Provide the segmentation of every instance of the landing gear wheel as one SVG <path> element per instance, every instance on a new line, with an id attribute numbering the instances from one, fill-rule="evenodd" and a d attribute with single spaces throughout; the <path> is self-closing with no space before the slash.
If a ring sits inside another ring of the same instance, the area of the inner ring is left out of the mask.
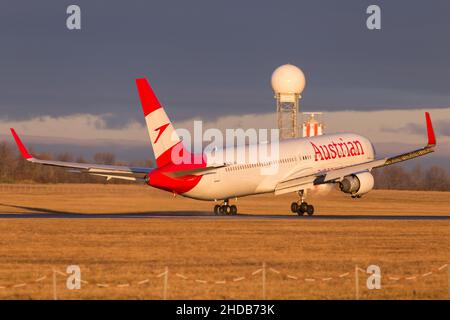
<path id="1" fill-rule="evenodd" d="M 305 211 L 302 210 L 301 206 L 298 206 L 297 213 L 299 216 L 303 216 L 305 212 Z"/>
<path id="2" fill-rule="evenodd" d="M 300 190 L 299 189 L 298 194 L 300 197 L 300 201 L 291 203 L 291 210 L 293 213 L 297 213 L 299 216 L 303 216 L 306 212 L 311 217 L 314 213 L 314 207 L 306 202 L 305 201 L 306 194 L 306 190 Z"/>
<path id="3" fill-rule="evenodd" d="M 218 204 L 214 206 L 214 214 L 217 215 L 237 215 L 237 206 L 235 205 L 229 205 L 229 201 L 230 200 L 226 199 L 220 205 Z"/>
<path id="4" fill-rule="evenodd" d="M 231 211 L 230 206 L 226 205 L 224 205 L 223 204 L 222 209 L 223 214 L 230 215 L 231 213 Z"/>
<path id="5" fill-rule="evenodd" d="M 303 213 L 306 212 L 307 212 L 308 204 L 306 202 L 302 202 L 299 207 Z"/>

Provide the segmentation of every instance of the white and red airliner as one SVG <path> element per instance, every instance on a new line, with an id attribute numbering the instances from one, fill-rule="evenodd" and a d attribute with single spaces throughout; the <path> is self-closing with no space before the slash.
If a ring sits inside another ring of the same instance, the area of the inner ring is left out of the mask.
<path id="1" fill-rule="evenodd" d="M 46 165 L 67 168 L 73 171 L 104 177 L 138 181 L 160 189 L 194 199 L 222 201 L 214 206 L 214 214 L 237 214 L 237 207 L 230 204 L 229 199 L 264 193 L 275 193 L 275 195 L 294 192 L 300 196 L 298 201 L 291 203 L 291 211 L 300 215 L 313 215 L 315 207 L 305 202 L 305 195 L 307 190 L 323 184 L 335 184 L 345 193 L 357 198 L 372 190 L 375 182 L 371 170 L 428 154 L 434 151 L 436 140 L 429 114 L 425 113 L 428 138 L 428 144 L 423 148 L 389 158 L 376 159 L 372 143 L 365 137 L 350 133 L 334 134 L 286 140 L 279 142 L 278 159 L 264 162 L 247 160 L 243 163 L 217 163 L 208 158 L 207 154 L 196 155 L 189 153 L 176 133 L 173 126 L 147 80 L 142 78 L 135 79 L 156 161 L 156 167 L 148 168 L 78 163 L 35 159 L 27 150 L 15 131 L 11 129 L 12 134 L 23 157 L 30 162 Z M 178 148 L 176 153 L 182 157 L 192 157 L 201 160 L 188 163 L 174 163 L 173 158 L 174 148 Z M 275 174 L 267 175 L 261 174 L 261 168 L 272 164 L 276 162 L 278 168 Z M 228 151 L 224 149 L 217 152 Z"/>

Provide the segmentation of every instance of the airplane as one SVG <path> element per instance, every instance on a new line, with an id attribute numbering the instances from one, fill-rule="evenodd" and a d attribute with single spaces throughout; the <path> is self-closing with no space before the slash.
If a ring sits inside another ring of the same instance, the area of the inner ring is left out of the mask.
<path id="1" fill-rule="evenodd" d="M 66 168 L 70 171 L 105 177 L 109 180 L 114 178 L 140 182 L 156 188 L 194 199 L 220 202 L 214 206 L 214 215 L 237 215 L 237 205 L 230 205 L 230 199 L 258 194 L 271 193 L 278 195 L 288 193 L 297 193 L 300 199 L 291 203 L 291 211 L 300 216 L 314 214 L 314 206 L 306 202 L 306 192 L 314 187 L 324 185 L 337 185 L 339 190 L 357 199 L 374 188 L 374 178 L 371 173 L 372 169 L 387 166 L 431 153 L 437 144 L 429 112 L 425 113 L 428 142 L 425 147 L 388 158 L 376 159 L 375 150 L 370 140 L 360 135 L 351 133 L 338 133 L 279 141 L 279 157 L 270 161 L 254 161 L 247 159 L 243 163 L 231 162 L 216 163 L 208 154 L 192 154 L 187 150 L 146 78 L 137 78 L 136 84 L 157 166 L 151 168 L 79 163 L 37 159 L 30 154 L 13 128 L 11 132 L 21 154 L 28 161 L 39 164 Z M 279 167 L 273 175 L 262 175 L 260 169 L 275 164 Z M 193 160 L 180 163 L 173 161 L 173 154 Z M 226 148 L 216 152 L 227 152 Z M 234 146 L 232 152 L 238 152 Z"/>

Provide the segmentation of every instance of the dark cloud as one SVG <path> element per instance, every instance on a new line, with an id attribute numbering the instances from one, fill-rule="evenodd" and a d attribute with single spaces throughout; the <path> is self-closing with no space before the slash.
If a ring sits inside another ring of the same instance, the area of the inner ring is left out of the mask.
<path id="1" fill-rule="evenodd" d="M 108 114 L 103 114 L 101 118 L 101 121 L 100 119 L 96 121 L 95 126 L 98 129 L 120 129 L 125 127 L 133 121 L 128 117 L 115 113 L 110 113 Z"/>
<path id="2" fill-rule="evenodd" d="M 210 118 L 222 115 L 274 111 L 274 105 L 269 81 L 271 73 L 277 65 L 289 62 L 301 66 L 307 75 L 307 85 L 301 105 L 304 110 L 365 110 L 396 108 L 450 107 L 450 42 L 446 40 L 450 31 L 450 1 L 376 1 L 382 7 L 382 31 L 368 31 L 365 27 L 365 10 L 372 1 L 313 1 L 136 1 L 77 0 L 82 12 L 82 31 L 68 31 L 65 27 L 65 9 L 72 1 L 19 1 L 0 2 L 0 71 L 0 118 L 21 119 L 41 115 L 64 115 L 76 113 L 115 114 L 107 120 L 108 126 L 119 127 L 134 119 L 142 120 L 133 78 L 145 76 L 150 79 L 161 100 L 175 120 L 198 116 Z"/>
<path id="3" fill-rule="evenodd" d="M 423 124 L 409 123 L 399 128 L 381 127 L 381 131 L 385 132 L 396 133 L 402 133 L 422 135 L 426 135 L 426 128 Z M 450 136 L 450 121 L 445 121 L 440 120 L 436 121 L 433 121 L 433 127 L 435 131 L 437 136 Z"/>
<path id="4" fill-rule="evenodd" d="M 437 134 L 444 136 L 449 136 L 450 138 L 450 121 L 438 121 L 436 124 L 436 130 Z"/>

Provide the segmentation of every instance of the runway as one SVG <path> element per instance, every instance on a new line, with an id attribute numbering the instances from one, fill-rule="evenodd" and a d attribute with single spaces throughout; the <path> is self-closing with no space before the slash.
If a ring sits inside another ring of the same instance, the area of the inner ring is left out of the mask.
<path id="1" fill-rule="evenodd" d="M 433 270 L 447 263 L 450 238 L 450 192 L 430 192 L 374 190 L 370 195 L 361 199 L 349 199 L 337 192 L 332 192 L 326 197 L 311 196 L 310 201 L 317 208 L 313 216 L 298 216 L 289 210 L 294 197 L 290 195 L 264 195 L 233 200 L 240 212 L 237 216 L 214 216 L 212 203 L 171 196 L 164 192 L 132 185 L 69 185 L 53 186 L 39 185 L 31 187 L 7 186 L 0 197 L 0 240 L 8 245 L 2 245 L 0 255 L 7 259 L 0 270 L 5 276 L 3 281 L 11 290 L 0 290 L 0 297 L 8 298 L 13 293 L 25 299 L 52 299 L 51 270 L 55 267 L 64 272 L 69 264 L 81 265 L 87 283 L 78 299 L 113 299 L 117 297 L 135 299 L 157 298 L 161 297 L 163 278 L 156 278 L 167 266 L 169 270 L 170 299 L 260 298 L 261 273 L 251 276 L 266 261 L 270 298 L 284 299 L 325 298 L 354 298 L 353 270 L 356 263 L 363 268 L 369 263 L 381 266 L 390 290 L 372 291 L 359 291 L 369 294 L 383 294 L 383 298 L 394 299 L 409 297 L 442 299 L 447 294 L 446 269 L 439 274 Z M 75 291 L 63 291 L 65 281 L 57 275 L 61 298 L 72 299 Z M 38 277 L 37 273 L 50 275 L 46 280 L 48 290 L 42 290 L 42 285 L 32 282 Z M 28 284 L 23 289 L 11 287 L 23 282 Z M 97 287 L 94 283 L 109 284 L 108 288 Z M 388 280 L 388 276 L 401 277 L 400 281 Z M 418 279 L 404 279 L 418 274 Z M 137 284 L 146 279 L 150 280 L 143 285 Z M 277 275 L 269 267 L 282 273 Z M 338 277 L 348 272 L 348 277 Z M 287 278 L 288 274 L 297 278 Z M 362 273 L 360 281 L 365 281 Z"/>
<path id="2" fill-rule="evenodd" d="M 227 220 L 231 221 L 254 220 L 294 220 L 298 221 L 313 220 L 370 220 L 417 221 L 450 221 L 450 216 L 438 215 L 372 215 L 364 215 L 360 214 L 352 215 L 319 215 L 309 216 L 285 215 L 239 214 L 235 216 L 216 216 L 209 212 L 188 211 L 184 212 L 164 212 L 133 213 L 106 213 L 102 214 L 94 213 L 53 212 L 17 213 L 0 213 L 0 219 L 152 219 L 209 220 Z"/>

